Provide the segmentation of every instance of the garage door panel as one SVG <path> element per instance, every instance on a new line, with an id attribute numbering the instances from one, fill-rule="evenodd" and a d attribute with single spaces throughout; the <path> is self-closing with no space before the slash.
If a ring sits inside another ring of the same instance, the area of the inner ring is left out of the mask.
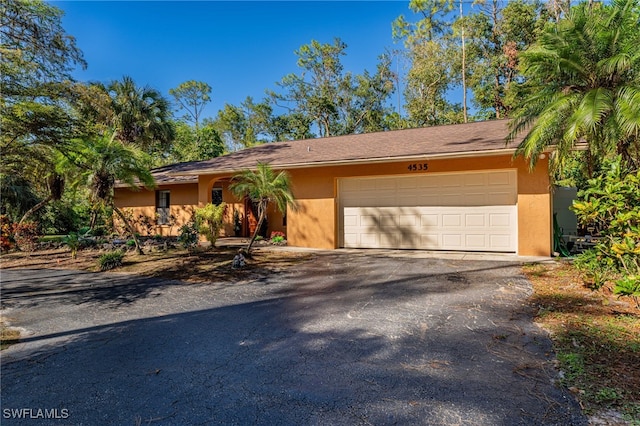
<path id="1" fill-rule="evenodd" d="M 488 185 L 510 185 L 513 183 L 512 178 L 512 173 L 508 171 L 502 172 L 493 172 L 488 175 Z"/>
<path id="2" fill-rule="evenodd" d="M 439 215 L 435 214 L 421 214 L 421 225 L 423 228 L 430 227 L 438 227 L 439 223 Z"/>
<path id="3" fill-rule="evenodd" d="M 442 237 L 442 246 L 451 249 L 461 249 L 463 248 L 462 241 L 462 237 L 461 235 L 456 233 L 457 234 L 443 234 Z"/>
<path id="4" fill-rule="evenodd" d="M 478 213 L 480 214 L 465 214 L 465 227 L 485 227 L 486 225 L 486 215 L 484 214 Z"/>
<path id="5" fill-rule="evenodd" d="M 380 216 L 379 217 L 379 226 L 384 227 L 390 227 L 397 228 L 398 226 L 397 220 L 395 214 L 394 216 L 386 215 L 382 215 Z"/>
<path id="6" fill-rule="evenodd" d="M 475 172 L 467 174 L 406 176 L 377 178 L 350 178 L 340 182 L 341 233 L 343 246 L 357 248 L 409 248 L 443 250 L 499 251 L 516 251 L 517 242 L 516 171 L 495 172 Z M 376 187 L 374 191 L 361 189 Z M 356 185 L 352 181 L 362 181 Z"/>
<path id="7" fill-rule="evenodd" d="M 479 249 L 486 247 L 487 243 L 486 239 L 486 235 L 482 234 L 466 234 L 465 237 L 465 244 L 467 247 L 474 248 L 481 248 Z"/>
<path id="8" fill-rule="evenodd" d="M 403 226 L 414 227 L 416 226 L 419 218 L 415 215 L 401 214 L 399 216 L 398 222 L 399 226 Z"/>
<path id="9" fill-rule="evenodd" d="M 461 213 L 453 214 L 447 213 L 443 213 L 442 216 L 442 227 L 460 227 L 462 223 Z"/>

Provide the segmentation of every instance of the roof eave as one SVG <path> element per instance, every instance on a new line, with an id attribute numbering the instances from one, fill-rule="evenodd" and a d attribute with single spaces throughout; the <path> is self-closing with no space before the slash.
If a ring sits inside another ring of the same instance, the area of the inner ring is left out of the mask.
<path id="1" fill-rule="evenodd" d="M 424 161 L 442 159 L 465 158 L 495 156 L 515 153 L 516 147 L 508 148 L 476 151 L 443 153 L 435 154 L 425 154 L 376 158 L 351 159 L 347 160 L 333 160 L 316 162 L 294 163 L 284 164 L 270 163 L 271 167 L 279 169 L 299 169 L 330 166 L 338 166 L 364 164 L 376 164 L 407 161 L 415 161 L 419 160 Z M 232 169 L 228 168 L 223 169 L 219 168 L 205 168 L 199 170 L 169 173 L 170 175 L 181 176 L 220 174 L 226 174 L 232 172 L 238 172 L 237 168 Z"/>

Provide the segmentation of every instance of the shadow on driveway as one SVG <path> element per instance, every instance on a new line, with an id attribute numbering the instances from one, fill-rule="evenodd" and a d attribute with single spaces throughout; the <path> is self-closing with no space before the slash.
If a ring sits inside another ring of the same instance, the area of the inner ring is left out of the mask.
<path id="1" fill-rule="evenodd" d="M 108 302 L 76 305 L 72 311 L 63 312 L 56 326 L 26 312 L 44 307 L 44 300 L 29 306 L 28 297 L 13 299 L 12 314 L 31 322 L 35 333 L 2 353 L 2 402 L 3 408 L 68 409 L 69 417 L 63 424 L 307 424 L 546 425 L 587 425 L 571 395 L 553 385 L 552 351 L 547 337 L 533 324 L 525 303 L 531 287 L 512 263 L 480 262 L 322 254 L 286 273 L 255 282 L 223 287 L 153 282 L 131 277 L 131 285 L 147 296 L 113 309 Z M 74 301 L 78 292 L 52 293 L 55 304 Z M 3 417 L 3 424 L 35 423 Z M 109 279 L 101 274 L 90 274 L 98 279 Z M 116 285 L 127 285 L 124 276 Z"/>

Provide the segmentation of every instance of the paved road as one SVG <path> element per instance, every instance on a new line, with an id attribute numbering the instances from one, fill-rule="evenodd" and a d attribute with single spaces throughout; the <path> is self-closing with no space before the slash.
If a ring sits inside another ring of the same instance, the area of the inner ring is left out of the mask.
<path id="1" fill-rule="evenodd" d="M 532 289 L 514 263 L 414 257 L 411 252 L 352 251 L 315 253 L 311 260 L 288 271 L 250 282 L 202 285 L 153 280 L 117 274 L 96 274 L 55 270 L 2 270 L 2 313 L 28 333 L 24 341 L 2 352 L 2 425 L 22 424 L 87 425 L 209 425 L 213 424 L 262 425 L 388 425 L 392 424 L 459 425 L 587 425 L 571 395 L 552 385 L 555 374 L 549 340 L 532 322 L 524 301 Z M 31 417 L 54 415 L 58 420 L 16 420 L 17 413 Z"/>

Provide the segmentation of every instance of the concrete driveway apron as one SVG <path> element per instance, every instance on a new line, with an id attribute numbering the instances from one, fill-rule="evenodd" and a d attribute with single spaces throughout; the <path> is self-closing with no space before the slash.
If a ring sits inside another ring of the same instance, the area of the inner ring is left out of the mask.
<path id="1" fill-rule="evenodd" d="M 532 289 L 512 258 L 501 261 L 450 259 L 422 256 L 419 252 L 335 251 L 313 253 L 311 259 L 286 271 L 251 281 L 232 283 L 188 284 L 119 274 L 98 274 L 57 270 L 1 270 L 3 315 L 24 329 L 24 340 L 2 352 L 2 424 L 109 425 L 143 424 L 164 425 L 359 425 L 421 424 L 434 425 L 587 425 L 573 396 L 553 384 L 556 375 L 550 341 L 534 324 L 526 300 Z"/>

